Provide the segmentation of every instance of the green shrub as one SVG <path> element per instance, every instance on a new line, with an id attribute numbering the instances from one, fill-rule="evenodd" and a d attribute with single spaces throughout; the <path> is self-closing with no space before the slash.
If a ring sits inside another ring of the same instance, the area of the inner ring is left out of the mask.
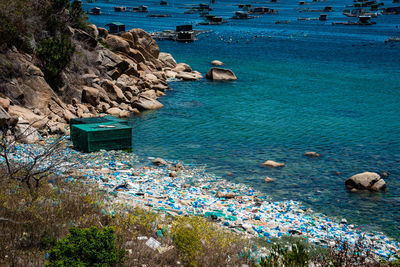
<path id="1" fill-rule="evenodd" d="M 32 15 L 34 9 L 34 5 L 28 1 L 19 0 L 7 1 L 2 0 L 0 3 L 0 45 L 6 44 L 9 48 L 13 45 L 19 47 L 23 45 L 23 42 L 21 36 L 26 36 L 31 26 L 28 22 L 26 18 Z"/>
<path id="2" fill-rule="evenodd" d="M 213 224 L 202 217 L 194 216 L 184 217 L 177 217 L 173 222 L 171 230 L 171 235 L 176 246 L 187 266 L 209 266 L 211 262 L 213 266 L 224 266 L 228 263 L 229 266 L 235 266 L 247 263 L 246 259 L 241 258 L 240 255 L 247 245 L 247 241 L 233 233 Z"/>
<path id="3" fill-rule="evenodd" d="M 75 50 L 75 48 L 68 36 L 62 35 L 59 39 L 59 37 L 48 38 L 41 41 L 37 49 L 36 54 L 41 61 L 42 69 L 44 72 L 46 80 L 48 81 L 50 85 L 56 85 L 59 79 L 59 75 L 64 68 L 70 63 L 72 56 Z"/>
<path id="4" fill-rule="evenodd" d="M 70 12 L 70 22 L 72 27 L 81 29 L 85 29 L 87 25 L 87 17 L 83 9 L 80 1 L 73 1 L 71 5 L 69 10 Z"/>
<path id="5" fill-rule="evenodd" d="M 270 251 L 269 255 L 261 260 L 260 265 L 262 267 L 278 267 L 282 266 L 293 267 L 304 267 L 308 266 L 310 259 L 309 253 L 303 243 L 297 241 L 289 247 L 282 246 L 281 244 L 273 244 Z"/>
<path id="6" fill-rule="evenodd" d="M 49 261 L 45 266 L 114 266 L 118 263 L 122 262 L 123 255 L 123 251 L 117 249 L 116 247 L 114 229 L 105 227 L 103 231 L 95 227 L 85 229 L 71 228 L 69 234 L 58 242 L 49 252 Z"/>

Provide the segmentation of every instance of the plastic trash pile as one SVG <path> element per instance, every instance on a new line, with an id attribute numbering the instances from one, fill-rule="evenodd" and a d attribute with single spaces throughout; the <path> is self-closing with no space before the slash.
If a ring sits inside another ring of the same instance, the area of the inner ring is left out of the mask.
<path id="1" fill-rule="evenodd" d="M 286 235 L 299 235 L 307 238 L 309 242 L 325 246 L 333 246 L 336 239 L 347 241 L 354 244 L 360 238 L 370 247 L 372 252 L 382 257 L 386 258 L 400 250 L 400 243 L 387 237 L 382 233 L 372 233 L 364 232 L 354 225 L 348 224 L 345 219 L 339 222 L 324 215 L 315 213 L 298 202 L 294 201 L 287 201 L 271 202 L 268 197 L 244 184 L 231 183 L 205 171 L 205 167 L 199 166 L 175 164 L 178 162 L 169 162 L 164 166 L 154 166 L 150 161 L 154 158 L 142 159 L 133 154 L 120 151 L 102 151 L 85 154 L 66 148 L 60 157 L 68 157 L 68 164 L 58 170 L 58 174 L 66 176 L 65 182 L 71 181 L 77 176 L 81 176 L 89 183 L 96 183 L 114 196 L 116 201 L 144 208 L 168 213 L 172 215 L 184 215 L 188 214 L 204 216 L 234 231 L 248 235 L 262 237 L 268 240 L 272 237 L 280 237 Z M 14 158 L 18 160 L 26 160 L 25 150 L 40 149 L 40 145 L 19 145 Z M 171 176 L 171 172 L 177 173 Z"/>

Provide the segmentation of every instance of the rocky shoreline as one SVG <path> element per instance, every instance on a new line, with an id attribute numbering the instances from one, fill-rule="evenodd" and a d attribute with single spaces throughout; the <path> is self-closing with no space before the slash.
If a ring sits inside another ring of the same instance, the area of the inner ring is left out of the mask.
<path id="1" fill-rule="evenodd" d="M 269 240 L 274 237 L 291 236 L 302 236 L 312 243 L 324 246 L 334 246 L 336 240 L 342 240 L 354 244 L 359 240 L 375 254 L 386 259 L 400 250 L 400 243 L 388 237 L 382 233 L 371 233 L 363 231 L 355 225 L 351 224 L 345 219 L 336 220 L 314 212 L 297 201 L 283 201 L 273 202 L 266 195 L 251 188 L 247 185 L 232 183 L 222 179 L 207 171 L 205 167 L 182 164 L 178 162 L 152 158 L 140 158 L 134 154 L 121 151 L 101 151 L 93 153 L 81 153 L 72 149 L 69 141 L 67 146 L 58 157 L 72 159 L 58 170 L 58 175 L 65 177 L 65 183 L 77 179 L 83 182 L 96 185 L 110 194 L 111 201 L 168 214 L 173 216 L 180 215 L 196 215 L 205 217 L 224 227 L 248 237 L 260 237 Z M 21 144 L 16 151 L 15 158 L 19 160 L 26 160 L 28 156 L 24 151 L 31 151 L 40 150 L 41 144 Z M 50 142 L 47 138 L 41 142 Z M 258 252 L 262 256 L 262 248 Z"/>
<path id="2" fill-rule="evenodd" d="M 133 29 L 124 33 L 120 36 L 109 34 L 106 29 L 90 25 L 89 30 L 85 31 L 78 29 L 68 28 L 75 47 L 75 52 L 69 65 L 61 74 L 63 84 L 61 88 L 54 89 L 48 84 L 36 58 L 29 54 L 19 51 L 15 47 L 0 55 L 0 59 L 3 63 L 0 82 L 0 126 L 6 123 L 15 124 L 18 132 L 24 132 L 30 124 L 39 130 L 40 135 L 55 134 L 68 134 L 68 123 L 70 119 L 78 117 L 83 118 L 97 116 L 102 113 L 122 117 L 128 117 L 133 113 L 162 108 L 163 106 L 158 100 L 169 89 L 168 80 L 175 79 L 187 81 L 193 81 L 202 78 L 201 74 L 184 63 L 177 63 L 170 54 L 160 52 L 157 44 L 148 33 L 140 29 Z M 31 143 L 37 141 L 39 137 L 38 133 L 34 132 L 24 138 L 24 142 Z"/>

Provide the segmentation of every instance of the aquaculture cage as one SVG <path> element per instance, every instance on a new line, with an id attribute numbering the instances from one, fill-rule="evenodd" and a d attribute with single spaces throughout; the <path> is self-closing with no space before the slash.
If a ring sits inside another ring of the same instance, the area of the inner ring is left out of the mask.
<path id="1" fill-rule="evenodd" d="M 75 124 L 71 125 L 70 132 L 71 137 L 74 147 L 78 150 L 85 152 L 92 152 L 97 151 L 102 149 L 106 150 L 110 150 L 129 149 L 132 147 L 132 129 L 130 126 L 116 122 L 102 122 L 104 123 L 80 124 Z"/>
<path id="2" fill-rule="evenodd" d="M 98 123 L 117 122 L 123 124 L 127 124 L 128 122 L 128 120 L 121 119 L 110 115 L 105 115 L 107 116 L 99 117 L 80 118 L 74 118 L 70 120 L 70 125 L 79 124 L 89 124 Z"/>

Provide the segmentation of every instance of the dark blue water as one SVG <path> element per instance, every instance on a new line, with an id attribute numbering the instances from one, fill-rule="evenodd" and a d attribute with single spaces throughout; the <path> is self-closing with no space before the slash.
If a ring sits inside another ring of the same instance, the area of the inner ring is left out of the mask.
<path id="1" fill-rule="evenodd" d="M 162 110 L 146 113 L 134 119 L 134 151 L 139 155 L 160 157 L 207 165 L 209 170 L 229 180 L 248 184 L 268 194 L 275 200 L 292 199 L 302 201 L 316 211 L 340 218 L 344 217 L 368 230 L 378 230 L 400 240 L 400 63 L 400 43 L 383 43 L 387 37 L 399 35 L 400 16 L 379 16 L 373 26 L 331 26 L 332 21 L 348 21 L 340 12 L 352 1 L 327 1 L 308 4 L 305 8 L 320 9 L 328 5 L 333 6 L 334 12 L 328 13 L 328 21 L 297 21 L 297 17 L 318 17 L 320 13 L 308 12 L 298 13 L 298 1 L 289 0 L 271 4 L 262 4 L 279 10 L 279 15 L 267 15 L 244 21 L 233 21 L 220 26 L 199 26 L 195 28 L 214 31 L 200 36 L 198 41 L 188 44 L 166 41 L 158 43 L 162 51 L 169 52 L 180 62 L 185 62 L 205 74 L 211 66 L 209 61 L 219 59 L 238 76 L 238 81 L 222 83 L 208 81 L 171 83 L 172 90 L 160 100 L 165 106 Z M 160 7 L 157 1 L 115 1 L 111 3 L 84 4 L 86 9 L 99 5 L 106 14 L 90 18 L 98 27 L 112 21 L 125 22 L 128 28 L 142 28 L 148 31 L 173 29 L 176 25 L 203 21 L 197 14 L 184 15 L 184 4 L 199 3 L 192 1 L 169 1 L 169 7 Z M 391 175 L 386 179 L 388 190 L 384 193 L 351 194 L 344 188 L 344 180 L 354 174 L 365 171 L 387 172 Z M 112 7 L 118 5 L 135 6 L 146 4 L 151 13 L 172 14 L 171 18 L 148 18 L 142 13 L 114 13 Z M 227 19 L 237 10 L 236 1 L 216 1 L 214 13 Z M 262 168 L 259 164 L 268 159 L 285 162 L 286 166 L 281 169 Z M 303 156 L 304 151 L 316 151 L 321 154 L 320 158 L 310 159 Z M 266 176 L 274 178 L 275 182 L 267 184 L 263 181 Z M 275 24 L 275 20 L 291 20 L 290 24 Z"/>

